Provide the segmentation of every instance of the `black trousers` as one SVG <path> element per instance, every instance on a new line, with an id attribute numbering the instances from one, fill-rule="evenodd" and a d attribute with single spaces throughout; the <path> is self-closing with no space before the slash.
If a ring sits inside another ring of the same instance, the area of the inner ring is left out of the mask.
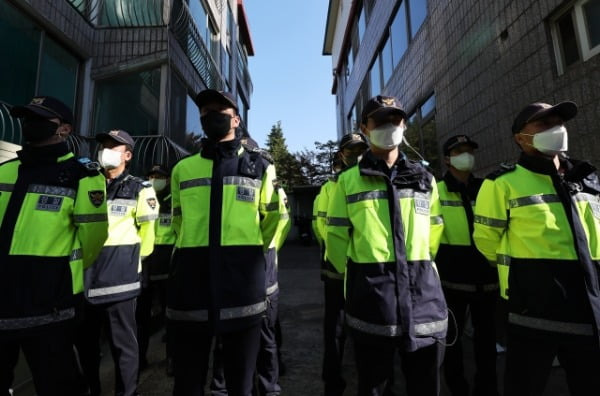
<path id="1" fill-rule="evenodd" d="M 77 395 L 76 382 L 76 369 L 73 352 L 73 321 L 67 321 L 36 329 L 34 333 L 28 331 L 28 335 L 19 335 L 17 331 L 11 333 L 0 331 L 0 396 L 8 395 L 14 379 L 14 370 L 18 361 L 20 349 L 22 351 L 30 369 L 37 394 L 41 396 L 68 395 Z"/>
<path id="2" fill-rule="evenodd" d="M 193 322 L 169 321 L 169 334 L 172 339 L 172 346 L 175 376 L 173 396 L 203 396 L 213 338 L 212 324 L 207 322 Z M 252 391 L 253 376 L 256 368 L 256 364 L 260 341 L 261 322 L 251 327 L 230 333 L 224 333 L 220 335 L 223 349 L 223 365 L 227 391 L 230 396 L 250 396 Z"/>
<path id="3" fill-rule="evenodd" d="M 260 337 L 260 345 L 256 365 L 256 388 L 252 393 L 262 396 L 275 396 L 280 395 L 281 389 L 279 382 L 279 368 L 278 349 L 275 326 L 278 316 L 278 292 L 276 294 L 269 296 L 267 312 L 261 324 Z M 222 340 L 218 337 L 213 350 L 213 375 L 210 387 L 212 396 L 227 396 L 226 382 L 223 365 L 223 349 Z"/>
<path id="4" fill-rule="evenodd" d="M 496 349 L 495 310 L 497 299 L 497 291 L 487 292 L 471 292 L 459 291 L 445 288 L 444 291 L 448 307 L 452 312 L 456 320 L 456 327 L 450 321 L 446 340 L 451 343 L 455 340 L 454 345 L 446 347 L 444 362 L 444 369 L 445 379 L 452 396 L 458 396 L 469 395 L 469 385 L 465 376 L 463 350 L 461 339 L 463 334 L 466 315 L 469 308 L 473 329 L 473 341 L 475 364 L 475 375 L 473 383 L 473 396 L 498 396 L 497 386 L 496 365 L 497 354 Z"/>
<path id="5" fill-rule="evenodd" d="M 353 335 L 358 381 L 358 396 L 380 396 L 384 395 L 393 379 L 394 363 L 395 355 L 400 352 L 402 369 L 406 379 L 407 391 L 407 396 L 439 396 L 440 388 L 440 369 L 444 352 L 444 347 L 442 343 L 438 342 L 413 352 L 398 351 L 398 340 L 386 340 L 368 341 L 363 337 L 357 337 Z"/>
<path id="6" fill-rule="evenodd" d="M 600 388 L 600 350 L 597 337 L 588 337 L 560 334 L 531 330 L 527 333 L 517 326 L 508 324 L 504 396 L 535 396 L 542 395 L 552 368 L 553 359 L 556 355 L 560 363 L 566 372 L 567 383 L 571 395 L 580 396 L 596 394 Z"/>
<path id="7" fill-rule="evenodd" d="M 324 396 L 338 396 L 342 395 L 346 385 L 342 375 L 342 363 L 346 336 L 344 328 L 344 280 L 330 279 L 326 278 L 324 281 L 324 320 L 323 324 L 324 348 L 322 374 L 322 378 L 324 382 Z"/>
<path id="8" fill-rule="evenodd" d="M 99 372 L 100 362 L 100 341 L 101 331 L 104 327 L 110 347 L 115 369 L 115 395 L 131 396 L 137 394 L 138 362 L 138 354 L 137 333 L 135 317 L 136 298 L 114 303 L 98 305 L 86 304 L 83 323 L 78 333 L 76 345 L 79 353 L 80 361 L 84 376 L 90 389 L 92 396 L 100 395 L 101 389 Z"/>
<path id="9" fill-rule="evenodd" d="M 141 295 L 137 298 L 136 317 L 139 351 L 140 368 L 147 363 L 146 357 L 149 345 L 149 340 L 152 333 L 152 309 L 155 299 L 158 299 L 160 310 L 157 316 L 158 320 L 163 324 L 165 320 L 166 304 L 166 280 L 156 281 L 149 280 L 147 286 L 142 288 Z M 167 356 L 169 356 L 169 344 L 167 341 Z"/>

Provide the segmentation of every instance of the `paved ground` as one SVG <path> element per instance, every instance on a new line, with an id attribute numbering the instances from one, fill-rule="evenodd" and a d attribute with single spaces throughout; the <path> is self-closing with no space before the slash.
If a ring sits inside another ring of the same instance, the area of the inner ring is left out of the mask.
<path id="1" fill-rule="evenodd" d="M 280 318 L 282 326 L 283 340 L 282 354 L 287 371 L 280 381 L 284 396 L 318 396 L 322 394 L 322 383 L 320 378 L 322 349 L 322 319 L 323 313 L 322 298 L 322 285 L 319 279 L 318 250 L 316 246 L 303 246 L 291 240 L 283 248 L 280 255 Z M 149 358 L 150 366 L 141 374 L 139 389 L 143 396 L 159 396 L 170 395 L 172 390 L 172 378 L 166 376 L 166 363 L 164 357 L 164 345 L 161 341 L 162 331 L 158 331 L 151 339 Z M 554 368 L 545 396 L 567 396 L 564 373 L 561 368 Z M 351 345 L 347 345 L 347 352 L 344 358 L 344 371 L 348 384 L 346 395 L 355 395 L 356 379 Z M 104 395 L 109 396 L 113 385 L 112 362 L 106 350 L 101 369 L 103 381 Z M 465 353 L 467 357 L 467 371 L 472 375 L 473 368 L 470 338 L 465 337 Z M 396 395 L 404 395 L 404 382 L 401 373 L 398 369 L 394 389 Z M 34 394 L 30 386 L 23 386 L 15 392 L 15 396 L 29 396 Z M 502 379 L 503 353 L 498 358 L 498 376 Z M 442 396 L 450 396 L 445 387 L 442 392 Z"/>

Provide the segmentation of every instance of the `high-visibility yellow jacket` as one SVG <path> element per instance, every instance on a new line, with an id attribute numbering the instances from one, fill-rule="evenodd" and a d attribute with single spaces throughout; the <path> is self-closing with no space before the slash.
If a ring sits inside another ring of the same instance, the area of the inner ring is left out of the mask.
<path id="1" fill-rule="evenodd" d="M 258 322 L 266 308 L 265 277 L 265 253 L 277 237 L 277 233 L 289 219 L 283 216 L 274 166 L 258 152 L 245 150 L 237 139 L 216 144 L 204 139 L 201 153 L 183 159 L 173 168 L 171 181 L 173 225 L 177 237 L 169 279 L 167 316 L 172 320 L 191 321 L 210 321 L 218 331 L 229 331 Z"/>
<path id="2" fill-rule="evenodd" d="M 327 226 L 327 212 L 330 199 L 337 182 L 337 175 L 328 180 L 321 188 L 318 196 L 318 200 L 315 200 L 316 214 L 315 226 L 320 238 L 322 242 L 321 273 L 321 280 L 326 281 L 344 281 L 344 273 L 340 273 L 333 265 L 327 256 L 326 238 Z"/>
<path id="3" fill-rule="evenodd" d="M 600 291 L 598 273 L 600 254 L 600 185 L 595 169 L 588 163 L 571 160 L 562 160 L 563 174 L 558 173 L 552 161 L 523 154 L 516 166 L 508 167 L 488 177 L 482 185 L 476 202 L 474 240 L 478 249 L 492 262 L 497 264 L 502 298 L 508 298 L 509 323 L 524 331 L 539 330 L 566 334 L 587 335 L 597 334 L 600 321 Z"/>
<path id="4" fill-rule="evenodd" d="M 152 253 L 154 246 L 155 229 L 154 222 L 158 218 L 159 206 L 154 189 L 150 183 L 139 178 L 132 176 L 126 171 L 118 177 L 110 182 L 107 187 L 109 234 L 100 254 L 94 263 L 85 272 L 85 295 L 88 301 L 94 304 L 128 300 L 139 295 L 141 286 L 140 282 L 141 260 Z"/>
<path id="5" fill-rule="evenodd" d="M 358 335 L 365 335 L 401 338 L 402 347 L 410 352 L 431 344 L 445 336 L 447 327 L 447 309 L 440 282 L 433 260 L 438 248 L 443 226 L 437 188 L 433 176 L 420 164 L 409 160 L 402 154 L 392 169 L 388 169 L 384 161 L 376 159 L 368 150 L 358 164 L 341 173 L 328 205 L 328 224 L 326 238 L 327 256 L 339 273 L 345 273 L 346 323 Z"/>
<path id="6" fill-rule="evenodd" d="M 278 187 L 279 205 L 279 210 L 280 220 L 278 224 L 277 229 L 271 243 L 265 252 L 266 268 L 265 280 L 266 294 L 268 297 L 272 297 L 279 291 L 278 278 L 278 253 L 285 241 L 291 227 L 291 224 L 289 212 L 289 206 L 287 202 L 287 197 L 282 187 Z"/>
<path id="7" fill-rule="evenodd" d="M 75 314 L 75 295 L 83 292 L 83 268 L 96 258 L 108 233 L 105 182 L 104 176 L 99 172 L 99 165 L 86 159 L 77 160 L 64 143 L 36 148 L 28 147 L 17 153 L 18 157 L 0 165 L 0 331 L 21 331 L 73 318 Z"/>
<path id="8" fill-rule="evenodd" d="M 176 238 L 176 236 L 171 225 L 172 221 L 171 206 L 171 201 L 170 186 L 166 186 L 164 191 L 157 193 L 157 199 L 159 203 L 159 215 L 158 219 L 155 223 L 155 238 L 154 245 L 174 245 Z"/>
<path id="9" fill-rule="evenodd" d="M 167 280 L 170 266 L 170 260 L 176 237 L 171 224 L 172 215 L 171 214 L 171 198 L 170 187 L 168 184 L 163 191 L 157 192 L 157 199 L 159 203 L 159 217 L 155 222 L 155 231 L 154 250 L 146 259 L 143 264 L 147 266 L 147 277 L 143 281 L 143 285 L 145 281 L 163 281 Z"/>
<path id="10" fill-rule="evenodd" d="M 439 249 L 435 260 L 444 288 L 464 292 L 498 292 L 498 277 L 495 267 L 490 266 L 487 260 L 476 248 L 472 240 L 473 224 L 473 209 L 476 197 L 483 180 L 471 175 L 466 184 L 460 182 L 448 171 L 437 185 L 440 199 L 442 215 L 444 222 L 444 228 Z"/>

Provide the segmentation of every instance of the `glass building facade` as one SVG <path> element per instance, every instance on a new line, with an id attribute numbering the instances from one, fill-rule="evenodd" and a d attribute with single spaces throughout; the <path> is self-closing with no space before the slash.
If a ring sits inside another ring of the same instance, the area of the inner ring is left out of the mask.
<path id="1" fill-rule="evenodd" d="M 137 139 L 143 139 L 147 151 L 138 154 L 144 156 L 159 156 L 151 141 L 162 142 L 166 139 L 183 154 L 196 150 L 202 134 L 197 107 L 193 99 L 198 91 L 208 88 L 230 90 L 243 106 L 240 113 L 246 126 L 251 101 L 252 87 L 247 59 L 254 53 L 243 2 L 235 0 L 204 1 L 198 0 L 45 0 L 45 6 L 35 8 L 16 0 L 0 1 L 0 74 L 7 77 L 0 86 L 0 141 L 21 144 L 20 126 L 7 116 L 9 106 L 24 104 L 37 95 L 55 96 L 73 108 L 75 116 L 76 148 L 87 146 L 83 152 L 94 155 L 93 135 L 112 129 L 124 129 Z"/>

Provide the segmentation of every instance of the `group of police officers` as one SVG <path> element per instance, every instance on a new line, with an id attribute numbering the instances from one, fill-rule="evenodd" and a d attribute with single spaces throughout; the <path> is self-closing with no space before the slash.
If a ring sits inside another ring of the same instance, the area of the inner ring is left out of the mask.
<path id="1" fill-rule="evenodd" d="M 507 351 L 504 384 L 504 395 L 542 395 L 556 356 L 565 370 L 569 392 L 574 395 L 593 395 L 600 386 L 600 333 L 600 184 L 595 168 L 588 162 L 571 159 L 567 154 L 568 134 L 564 123 L 576 116 L 577 107 L 573 102 L 529 104 L 518 113 L 512 127 L 513 139 L 522 152 L 516 164 L 505 164 L 482 180 L 472 175 L 478 144 L 465 134 L 451 136 L 442 146 L 447 171 L 437 183 L 423 161 L 410 161 L 400 149 L 407 126 L 407 115 L 394 97 L 377 96 L 369 100 L 362 113 L 359 131 L 342 137 L 334 166 L 336 175 L 322 186 L 313 206 L 313 228 L 322 247 L 322 275 L 325 299 L 323 375 L 326 395 L 342 395 L 346 384 L 341 369 L 346 331 L 353 341 L 359 395 L 391 395 L 394 381 L 394 356 L 400 355 L 408 395 L 439 395 L 442 370 L 452 396 L 495 396 L 499 394 L 496 369 L 496 306 L 506 307 Z M 475 364 L 474 379 L 466 381 L 461 340 L 467 316 L 472 323 Z"/>
<path id="2" fill-rule="evenodd" d="M 98 134 L 98 162 L 76 157 L 65 144 L 74 124 L 71 109 L 53 97 L 36 97 L 28 104 L 11 108 L 11 116 L 21 119 L 24 144 L 16 159 L 0 164 L 0 393 L 9 396 L 20 351 L 28 362 L 38 395 L 100 395 L 100 336 L 105 331 L 115 366 L 115 395 L 136 395 L 139 372 L 146 364 L 153 299 L 160 300 L 160 316 L 166 318 L 166 353 L 174 383 L 173 395 L 203 395 L 212 352 L 213 362 L 212 394 L 237 396 L 260 395 L 280 395 L 276 327 L 279 288 L 277 283 L 278 253 L 290 228 L 287 200 L 269 156 L 236 133 L 240 120 L 235 99 L 230 93 L 208 89 L 196 96 L 205 135 L 199 152 L 181 160 L 171 169 L 159 164 L 147 171 L 148 182 L 127 172 L 135 142 L 127 132 L 117 129 Z M 325 289 L 323 378 L 325 395 L 342 395 L 346 386 L 341 366 L 346 335 L 352 338 L 360 395 L 393 395 L 395 355 L 400 356 L 408 395 L 440 395 L 441 366 L 452 396 L 497 396 L 495 313 L 498 291 L 507 307 L 507 348 L 504 395 L 542 395 L 555 356 L 566 371 L 568 388 L 576 396 L 600 388 L 600 266 L 600 181 L 592 164 L 567 157 L 568 139 L 565 123 L 578 113 L 573 102 L 528 104 L 515 118 L 511 133 L 522 152 L 517 164 L 504 165 L 483 180 L 472 174 L 477 143 L 465 134 L 452 136 L 442 146 L 447 173 L 437 182 L 424 162 L 409 160 L 401 150 L 408 117 L 396 98 L 379 95 L 369 100 L 362 113 L 360 130 L 342 137 L 334 164 L 335 176 L 323 185 L 314 203 L 314 230 L 322 248 L 322 277 Z M 465 377 L 461 340 L 467 316 L 472 321 L 476 371 L 473 381 Z"/>

